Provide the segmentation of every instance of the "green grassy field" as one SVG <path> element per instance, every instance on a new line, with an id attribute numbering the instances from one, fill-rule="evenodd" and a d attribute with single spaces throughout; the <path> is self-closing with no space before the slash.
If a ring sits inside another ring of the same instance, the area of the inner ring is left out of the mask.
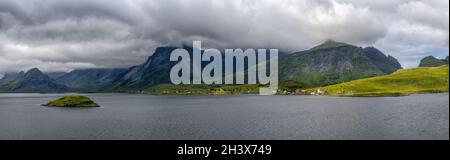
<path id="1" fill-rule="evenodd" d="M 398 96 L 419 93 L 433 93 L 448 92 L 449 88 L 449 65 L 437 67 L 423 67 L 411 69 L 403 69 L 389 75 L 357 80 L 325 87 L 316 88 L 308 90 L 309 93 L 316 91 L 318 89 L 325 91 L 325 95 L 344 96 Z"/>

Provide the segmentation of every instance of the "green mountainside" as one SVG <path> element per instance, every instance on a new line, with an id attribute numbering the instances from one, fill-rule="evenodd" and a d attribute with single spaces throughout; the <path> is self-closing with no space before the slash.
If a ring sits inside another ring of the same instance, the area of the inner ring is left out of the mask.
<path id="1" fill-rule="evenodd" d="M 322 86 L 344 82 L 352 80 L 389 74 L 401 68 L 401 66 L 396 59 L 390 56 L 386 56 L 378 50 L 372 47 L 367 48 L 363 48 L 339 42 L 329 40 L 322 44 L 309 50 L 295 53 L 280 57 L 279 66 L 280 80 L 285 81 L 291 80 L 302 83 L 308 84 L 311 86 Z"/>

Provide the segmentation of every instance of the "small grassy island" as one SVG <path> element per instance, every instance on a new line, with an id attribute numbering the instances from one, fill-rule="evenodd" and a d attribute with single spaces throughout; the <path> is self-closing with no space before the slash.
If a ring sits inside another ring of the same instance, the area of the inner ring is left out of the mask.
<path id="1" fill-rule="evenodd" d="M 54 107 L 101 107 L 89 98 L 85 96 L 65 96 L 56 100 L 51 101 L 46 104 L 43 104 L 43 106 Z"/>

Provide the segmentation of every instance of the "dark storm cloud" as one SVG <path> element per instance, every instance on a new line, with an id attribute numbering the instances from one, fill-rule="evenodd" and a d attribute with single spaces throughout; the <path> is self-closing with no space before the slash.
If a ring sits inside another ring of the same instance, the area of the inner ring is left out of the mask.
<path id="1" fill-rule="evenodd" d="M 16 23 L 26 23 L 28 24 L 32 22 L 32 20 L 28 18 L 28 16 L 21 10 L 23 10 L 21 5 L 14 1 L 10 0 L 2 0 L 0 3 L 0 29 L 4 29 L 7 27 L 12 27 L 10 26 Z"/>
<path id="2" fill-rule="evenodd" d="M 406 67 L 413 67 L 421 57 L 429 54 L 441 57 L 448 55 L 448 1 L 432 0 L 422 1 L 400 0 L 378 1 L 342 0 L 192 0 L 26 0 L 0 0 L 0 73 L 23 70 L 33 67 L 39 67 L 47 71 L 66 71 L 77 68 L 106 67 L 125 67 L 143 62 L 157 46 L 190 44 L 194 40 L 202 40 L 204 45 L 208 47 L 225 48 L 230 47 L 277 48 L 289 52 L 307 49 L 329 38 L 359 45 L 373 45 L 392 55 L 397 56 Z"/>

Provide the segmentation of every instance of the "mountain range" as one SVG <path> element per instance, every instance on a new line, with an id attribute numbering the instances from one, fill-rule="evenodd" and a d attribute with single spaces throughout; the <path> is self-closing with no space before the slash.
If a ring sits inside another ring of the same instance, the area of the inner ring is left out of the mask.
<path id="1" fill-rule="evenodd" d="M 44 74 L 40 70 L 35 68 L 26 72 L 14 73 L 7 73 L 0 81 L 0 92 L 110 92 L 125 92 L 142 90 L 160 84 L 170 83 L 169 73 L 172 67 L 176 62 L 169 62 L 170 53 L 178 47 L 159 47 L 155 51 L 143 64 L 133 66 L 127 69 L 84 69 L 74 70 L 68 73 L 57 72 Z M 279 62 L 279 79 L 282 81 L 295 82 L 309 87 L 329 85 L 358 79 L 388 74 L 392 73 L 402 68 L 400 64 L 394 57 L 386 55 L 374 47 L 370 47 L 364 48 L 331 40 L 327 41 L 319 45 L 308 50 L 289 54 L 280 55 Z M 189 51 L 192 53 L 192 48 L 184 47 Z"/>
<path id="2" fill-rule="evenodd" d="M 45 74 L 38 69 L 34 68 L 26 72 L 22 72 L 15 74 L 6 74 L 0 81 L 0 91 L 4 92 L 27 93 L 33 92 L 34 93 L 39 93 L 60 92 L 66 92 L 70 90 L 70 88 L 64 85 L 59 83 L 54 79 Z"/>

